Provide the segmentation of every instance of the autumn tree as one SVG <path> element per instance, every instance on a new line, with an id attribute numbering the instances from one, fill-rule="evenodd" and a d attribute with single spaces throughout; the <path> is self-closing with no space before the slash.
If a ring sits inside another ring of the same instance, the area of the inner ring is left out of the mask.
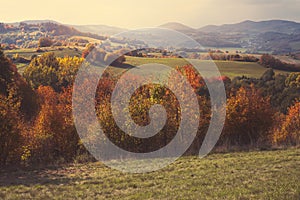
<path id="1" fill-rule="evenodd" d="M 227 102 L 226 117 L 225 129 L 223 134 L 222 139 L 225 144 L 232 145 L 256 145 L 257 143 L 266 139 L 268 131 L 272 125 L 272 121 L 273 111 L 270 104 L 269 98 L 263 98 L 257 89 L 253 85 L 252 84 L 250 88 L 241 87 L 235 94 L 231 94 Z"/>
<path id="2" fill-rule="evenodd" d="M 70 86 L 74 83 L 76 75 L 80 67 L 84 60 L 83 58 L 75 57 L 77 56 L 71 57 L 67 56 L 69 57 L 59 58 L 58 57 L 59 67 L 57 71 L 58 83 L 59 88 L 65 88 Z"/>
<path id="3" fill-rule="evenodd" d="M 40 104 L 41 109 L 35 121 L 30 134 L 30 140 L 28 143 L 30 147 L 31 155 L 31 160 L 35 162 L 45 162 L 54 161 L 55 159 L 62 158 L 66 161 L 69 161 L 73 159 L 77 152 L 79 140 L 74 124 L 73 124 L 71 100 L 72 100 L 71 93 L 71 88 L 65 90 L 59 94 L 54 91 L 51 87 L 47 86 L 40 86 L 37 91 L 39 96 Z"/>
<path id="4" fill-rule="evenodd" d="M 19 103 L 15 102 L 12 96 L 14 94 L 10 94 L 8 98 L 0 94 L 0 166 L 6 165 L 8 162 L 12 162 L 20 159 L 21 137 L 22 139 L 21 130 L 22 126 L 21 125 L 21 120 L 19 111 Z"/>
<path id="5" fill-rule="evenodd" d="M 300 101 L 298 101 L 288 109 L 288 112 L 281 124 L 279 124 L 279 128 L 274 132 L 273 138 L 273 142 L 276 144 L 296 145 L 300 145 Z"/>
<path id="6" fill-rule="evenodd" d="M 32 87 L 32 88 L 36 89 L 40 86 L 50 86 L 56 91 L 61 91 L 63 87 L 67 87 L 73 84 L 77 72 L 79 68 L 83 61 L 83 58 L 73 57 L 58 58 L 52 53 L 46 53 L 39 57 L 35 58 L 31 61 L 30 65 L 26 68 L 23 75 L 27 81 Z"/>
<path id="7" fill-rule="evenodd" d="M 54 57 L 54 53 L 46 53 L 42 55 L 42 56 L 34 58 L 24 72 L 23 75 L 27 81 L 32 87 L 32 88 L 36 89 L 40 86 L 50 86 L 54 88 L 54 89 L 58 89 L 57 85 L 58 79 L 56 72 L 57 71 L 59 67 L 59 63 L 55 56 Z"/>
<path id="8" fill-rule="evenodd" d="M 95 47 L 95 45 L 90 43 L 88 44 L 87 44 L 85 48 L 82 52 L 82 58 L 86 58 L 89 54 Z"/>

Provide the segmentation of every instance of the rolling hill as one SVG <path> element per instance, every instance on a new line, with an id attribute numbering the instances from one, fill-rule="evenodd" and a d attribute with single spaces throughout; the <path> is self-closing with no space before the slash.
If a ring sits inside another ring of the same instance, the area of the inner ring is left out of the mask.
<path id="1" fill-rule="evenodd" d="M 224 48 L 232 47 L 237 48 L 241 47 L 246 49 L 250 52 L 270 52 L 276 54 L 280 54 L 300 51 L 300 46 L 298 45 L 300 42 L 300 23 L 283 20 L 254 21 L 247 20 L 239 23 L 219 25 L 209 25 L 198 29 L 194 29 L 179 23 L 169 23 L 159 26 L 179 31 L 190 36 L 203 45 L 207 47 Z"/>
<path id="2" fill-rule="evenodd" d="M 87 32 L 100 35 L 112 35 L 120 33 L 125 31 L 128 30 L 128 29 L 111 26 L 103 25 L 70 25 L 78 30 L 83 32 Z"/>
<path id="3" fill-rule="evenodd" d="M 205 32 L 233 33 L 257 33 L 257 34 L 269 32 L 274 32 L 286 34 L 299 34 L 300 32 L 300 23 L 289 21 L 281 20 L 277 20 L 261 21 L 257 22 L 249 20 L 234 24 L 226 24 L 218 26 L 215 25 L 211 25 L 203 27 L 198 29 L 198 31 Z"/>
<path id="4" fill-rule="evenodd" d="M 100 162 L 60 166 L 34 168 L 25 170 L 2 170 L 0 174 L 0 199 L 47 199 L 55 197 L 57 199 L 152 199 L 272 199 L 276 200 L 287 199 L 299 199 L 300 191 L 299 178 L 300 174 L 299 165 L 300 164 L 299 149 L 292 149 L 290 150 L 251 152 L 212 154 L 202 159 L 195 157 L 183 157 L 179 159 L 174 163 L 158 171 L 144 174 L 133 174 L 120 172 L 109 168 Z"/>
<path id="5" fill-rule="evenodd" d="M 180 23 L 176 22 L 171 22 L 163 24 L 157 27 L 161 28 L 165 28 L 175 30 L 181 32 L 194 32 L 197 30 L 195 29 Z"/>
<path id="6" fill-rule="evenodd" d="M 247 20 L 239 23 L 219 25 L 208 25 L 198 29 L 176 22 L 171 22 L 160 25 L 159 28 L 165 28 L 175 30 L 183 33 L 191 37 L 200 43 L 203 47 L 212 48 L 243 48 L 249 53 L 256 53 L 267 52 L 275 54 L 284 54 L 292 52 L 300 52 L 300 23 L 291 21 L 281 20 L 253 21 Z M 99 39 L 99 35 L 109 36 L 126 31 L 127 29 L 112 26 L 100 25 L 67 25 L 51 20 L 28 20 L 22 22 L 31 25 L 47 25 L 47 31 L 55 35 L 64 35 L 66 34 L 72 36 L 77 35 L 86 36 Z M 164 44 L 165 40 L 160 40 L 163 30 L 152 35 L 147 33 L 129 34 L 128 38 L 133 40 L 138 39 L 145 42 L 150 39 L 155 39 L 156 44 Z M 20 22 L 14 23 L 12 24 L 20 26 Z M 178 43 L 174 43 L 174 47 L 178 47 Z M 179 41 L 174 38 L 173 37 L 174 41 Z M 172 39 L 173 35 L 169 37 Z M 0 26 L 0 31 L 2 30 Z"/>

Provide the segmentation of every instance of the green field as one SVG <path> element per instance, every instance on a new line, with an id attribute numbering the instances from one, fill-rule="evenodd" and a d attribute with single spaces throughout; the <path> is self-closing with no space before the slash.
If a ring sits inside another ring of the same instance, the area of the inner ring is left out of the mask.
<path id="1" fill-rule="evenodd" d="M 244 75 L 248 77 L 260 78 L 261 76 L 267 69 L 257 63 L 249 62 L 226 61 L 214 61 L 217 66 L 218 67 L 221 74 L 227 76 L 231 78 Z M 167 65 L 171 67 L 182 66 L 188 64 L 186 60 L 178 58 L 159 58 L 161 59 L 155 58 L 148 58 L 130 57 L 126 57 L 126 63 L 127 63 L 134 66 L 138 66 L 143 64 L 152 63 L 156 63 L 163 64 Z M 201 63 L 206 63 L 211 61 L 199 60 L 192 60 L 196 62 L 198 62 L 201 66 Z M 274 70 L 276 74 L 281 73 L 289 73 L 285 71 L 275 70 Z"/>
<path id="2" fill-rule="evenodd" d="M 81 57 L 81 50 L 77 50 L 71 47 L 62 47 L 61 51 L 60 49 L 59 51 L 58 48 L 49 47 L 45 48 L 47 47 L 43 48 L 40 48 L 45 51 L 43 52 L 36 52 L 37 49 L 35 48 L 22 49 L 10 50 L 6 50 L 3 52 L 7 55 L 14 56 L 15 54 L 19 54 L 19 56 L 29 59 L 34 55 L 40 55 L 47 52 L 53 52 L 56 56 L 60 57 L 69 56 L 77 56 Z"/>
<path id="3" fill-rule="evenodd" d="M 280 200 L 287 199 L 291 200 L 300 198 L 300 149 L 290 149 L 286 150 L 251 152 L 229 153 L 218 153 L 210 155 L 202 159 L 195 157 L 184 157 L 177 160 L 176 162 L 165 168 L 155 172 L 143 174 L 133 174 L 123 173 L 109 168 L 98 162 L 85 164 L 75 164 L 66 166 L 46 168 L 19 170 L 1 171 L 0 176 L 0 199 L 30 199 L 34 198 L 41 199 L 73 199 L 77 198 L 84 199 L 276 199 Z"/>

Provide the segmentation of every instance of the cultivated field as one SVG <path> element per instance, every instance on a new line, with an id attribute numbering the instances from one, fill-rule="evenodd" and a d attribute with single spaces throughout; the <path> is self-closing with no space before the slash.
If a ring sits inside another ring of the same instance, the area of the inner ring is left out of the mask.
<path id="1" fill-rule="evenodd" d="M 73 199 L 77 198 L 84 199 L 276 199 L 280 200 L 285 199 L 295 200 L 300 198 L 300 149 L 290 149 L 287 150 L 214 154 L 210 155 L 202 160 L 197 157 L 187 157 L 181 158 L 171 165 L 159 171 L 145 174 L 129 174 L 120 172 L 106 167 L 102 163 L 76 164 L 67 166 L 35 169 L 19 170 L 1 171 L 0 176 L 0 199 L 28 199 L 32 198 L 45 199 Z"/>

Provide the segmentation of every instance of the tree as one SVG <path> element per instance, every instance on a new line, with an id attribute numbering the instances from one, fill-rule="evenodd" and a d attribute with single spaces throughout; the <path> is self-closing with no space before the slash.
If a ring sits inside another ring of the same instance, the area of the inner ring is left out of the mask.
<path id="1" fill-rule="evenodd" d="M 86 58 L 89 54 L 95 47 L 95 45 L 90 43 L 86 45 L 86 47 L 82 52 L 82 58 Z"/>
<path id="2" fill-rule="evenodd" d="M 45 53 L 40 57 L 34 58 L 24 72 L 23 75 L 26 80 L 31 86 L 32 88 L 36 89 L 40 86 L 50 86 L 56 89 L 58 89 L 57 85 L 58 79 L 56 72 L 59 66 L 58 63 L 57 59 L 55 58 L 53 53 Z"/>
<path id="3" fill-rule="evenodd" d="M 38 43 L 38 47 L 48 47 L 52 45 L 53 43 L 53 42 L 50 38 L 46 37 L 41 37 L 43 38 L 40 38 Z"/>
<path id="4" fill-rule="evenodd" d="M 20 158 L 22 136 L 21 132 L 22 126 L 22 120 L 20 117 L 19 109 L 20 107 L 20 101 L 14 97 L 16 92 L 15 88 L 9 88 L 9 92 L 8 97 L 3 96 L 5 95 L 0 94 L 0 166 L 5 165 L 9 162 L 17 162 Z"/>
<path id="5" fill-rule="evenodd" d="M 230 145 L 254 145 L 258 142 L 267 138 L 268 131 L 272 125 L 272 117 L 274 114 L 269 101 L 269 98 L 263 98 L 257 89 L 255 89 L 253 85 L 248 89 L 242 87 L 238 90 L 236 94 L 231 94 L 231 95 L 227 102 L 226 117 L 225 128 L 222 140 L 226 143 Z"/>
<path id="6" fill-rule="evenodd" d="M 15 90 L 14 94 L 14 98 L 19 100 L 20 102 L 20 110 L 24 115 L 25 113 L 25 117 L 30 118 L 35 114 L 37 108 L 36 105 L 35 93 L 34 92 L 19 73 L 18 72 L 16 66 L 4 55 L 2 51 L 0 51 L 0 72 L 1 70 L 0 77 L 0 96 L 1 94 L 7 98 L 12 88 Z"/>
<path id="7" fill-rule="evenodd" d="M 69 57 L 59 58 L 58 57 L 59 67 L 57 71 L 58 83 L 58 87 L 60 88 L 65 87 L 65 88 L 70 86 L 73 85 L 76 75 L 80 67 L 84 60 L 83 58 L 75 57 L 71 57 L 67 56 Z"/>
<path id="8" fill-rule="evenodd" d="M 274 80 L 275 73 L 274 73 L 273 69 L 268 69 L 268 71 L 267 69 L 261 77 L 261 80 L 265 82 L 268 81 Z"/>
<path id="9" fill-rule="evenodd" d="M 66 161 L 71 161 L 75 156 L 77 152 L 79 145 L 79 138 L 76 131 L 75 127 L 73 123 L 72 112 L 72 105 L 71 88 L 65 89 L 60 94 L 55 92 L 51 87 L 47 86 L 40 86 L 37 91 L 39 96 L 40 106 L 40 111 L 35 121 L 34 122 L 34 126 L 32 127 L 28 143 L 31 156 L 32 154 L 31 161 L 34 162 L 48 162 L 53 161 L 56 159 L 62 158 Z"/>
<path id="10" fill-rule="evenodd" d="M 275 132 L 273 136 L 273 142 L 276 144 L 296 145 L 300 145 L 300 101 L 298 101 L 288 109 L 288 112 L 283 121 L 279 126 L 279 127 Z"/>
<path id="11" fill-rule="evenodd" d="M 282 60 L 277 59 L 274 57 L 268 54 L 263 54 L 260 58 L 259 63 L 264 66 L 268 68 L 278 69 L 282 70 L 298 72 L 300 71 L 300 66 L 295 64 L 286 63 L 281 61 Z"/>
<path id="12" fill-rule="evenodd" d="M 71 57 L 59 58 L 55 57 L 53 53 L 44 53 L 41 57 L 37 57 L 32 60 L 30 64 L 25 70 L 23 75 L 32 88 L 36 89 L 40 86 L 50 86 L 56 91 L 61 91 L 63 87 L 67 87 L 70 85 L 72 85 L 78 70 L 83 61 L 83 59 L 76 57 Z"/>

